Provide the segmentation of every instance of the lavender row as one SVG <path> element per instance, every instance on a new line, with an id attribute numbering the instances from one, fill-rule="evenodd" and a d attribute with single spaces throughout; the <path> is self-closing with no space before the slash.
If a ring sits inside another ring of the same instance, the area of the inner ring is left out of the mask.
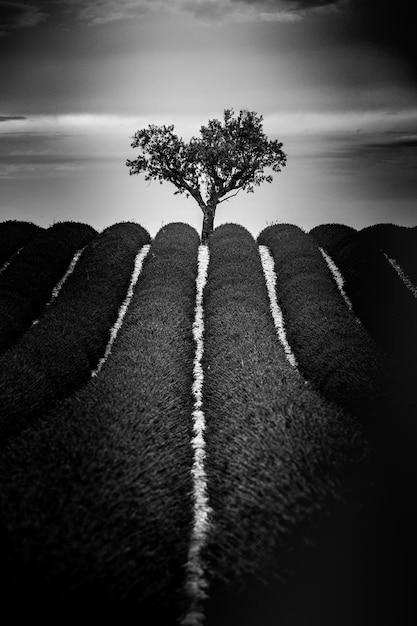
<path id="1" fill-rule="evenodd" d="M 386 353 L 396 361 L 404 376 L 413 370 L 414 356 L 417 350 L 417 327 L 415 320 L 417 313 L 417 300 L 401 281 L 397 273 L 387 260 L 382 251 L 365 243 L 360 233 L 349 231 L 343 226 L 329 224 L 312 228 L 311 235 L 315 241 L 326 250 L 338 267 L 344 277 L 346 292 L 352 303 L 355 312 L 368 332 Z"/>
<path id="2" fill-rule="evenodd" d="M 417 227 L 406 227 L 388 223 L 389 224 L 377 224 L 364 228 L 359 231 L 358 238 L 367 245 L 372 246 L 380 250 L 390 259 L 396 262 L 403 272 L 409 279 L 413 286 L 417 287 Z"/>
<path id="3" fill-rule="evenodd" d="M 191 424 L 194 345 L 192 332 L 199 237 L 190 226 L 172 223 L 160 231 L 153 241 L 113 348 L 100 371 L 88 384 L 9 442 L 0 455 L 1 486 L 0 491 L 0 590 L 6 608 L 13 607 L 14 616 L 42 618 L 43 623 L 52 624 L 65 608 L 66 618 L 114 619 L 124 624 L 175 624 L 186 610 L 185 571 L 193 521 Z"/>
<path id="4" fill-rule="evenodd" d="M 134 267 L 135 257 L 143 246 L 150 241 L 149 234 L 138 224 L 120 223 L 107 228 L 85 247 L 72 272 L 63 285 L 56 298 L 44 310 L 36 324 L 32 325 L 14 345 L 0 357 L 0 441 L 25 427 L 40 415 L 87 382 L 103 355 L 110 338 L 110 331 L 118 316 L 118 311 L 126 295 Z"/>
<path id="5" fill-rule="evenodd" d="M 357 459 L 366 456 L 367 444 L 357 419 L 325 400 L 307 385 L 301 375 L 289 361 L 275 329 L 256 240 L 243 228 L 232 224 L 218 227 L 209 242 L 210 260 L 204 296 L 204 317 L 205 321 L 203 407 L 206 420 L 206 464 L 208 499 L 212 511 L 211 524 L 205 556 L 210 585 L 206 611 L 208 624 L 276 624 L 285 610 L 294 610 L 287 601 L 298 586 L 293 577 L 305 559 L 314 559 L 314 551 L 306 547 L 306 541 L 318 541 L 328 516 L 335 520 L 340 513 L 337 503 L 344 498 L 352 503 L 356 473 L 362 465 Z M 319 610 L 324 610 L 327 601 L 322 595 Z M 360 479 L 366 484 L 365 472 Z"/>
<path id="6" fill-rule="evenodd" d="M 30 222 L 14 220 L 8 220 L 0 223 L 0 269 L 11 260 L 11 257 L 34 237 L 40 234 L 43 230 L 41 227 Z"/>
<path id="7" fill-rule="evenodd" d="M 258 243 L 268 247 L 273 257 L 276 277 L 276 297 L 284 317 L 288 341 L 295 355 L 301 373 L 325 397 L 364 419 L 377 418 L 390 397 L 389 391 L 390 383 L 388 362 L 383 352 L 346 304 L 329 267 L 315 240 L 298 226 L 281 224 L 268 227 L 258 236 Z"/>
<path id="8" fill-rule="evenodd" d="M 64 222 L 55 224 L 31 239 L 0 275 L 0 352 L 4 352 L 25 332 L 41 312 L 43 308 L 50 299 L 55 286 L 65 273 L 75 252 L 92 240 L 97 233 L 90 225 L 73 222 Z"/>

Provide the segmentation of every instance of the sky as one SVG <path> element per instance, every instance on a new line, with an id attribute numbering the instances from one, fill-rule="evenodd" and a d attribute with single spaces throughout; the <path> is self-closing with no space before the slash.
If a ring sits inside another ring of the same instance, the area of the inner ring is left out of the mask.
<path id="1" fill-rule="evenodd" d="M 252 193 L 242 193 L 217 207 L 215 226 L 227 222 L 240 223 L 256 235 L 270 223 L 293 223 L 307 230 L 322 223 L 343 223 L 357 228 L 389 222 L 407 226 L 417 226 L 417 67 L 414 60 L 413 4 L 405 0 L 286 0 L 32 0 L 26 2 L 0 2 L 0 220 L 19 219 L 47 226 L 57 221 L 73 220 L 91 224 L 99 231 L 119 221 L 140 222 L 153 237 L 164 224 L 181 221 L 201 230 L 202 212 L 193 199 L 175 194 L 171 183 L 146 182 L 143 175 L 131 176 L 125 162 L 138 154 L 131 146 L 133 133 L 152 124 L 174 124 L 174 132 L 185 139 L 198 135 L 200 127 L 211 118 L 222 118 L 225 108 L 254 110 L 263 116 L 263 128 L 268 137 L 282 142 L 288 165 Z"/>

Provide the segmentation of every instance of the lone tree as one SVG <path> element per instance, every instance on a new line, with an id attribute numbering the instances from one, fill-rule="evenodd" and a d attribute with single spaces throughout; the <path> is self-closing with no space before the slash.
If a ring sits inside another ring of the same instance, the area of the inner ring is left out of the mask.
<path id="1" fill-rule="evenodd" d="M 213 230 L 214 218 L 217 205 L 228 200 L 240 191 L 253 192 L 255 187 L 265 181 L 270 183 L 273 179 L 272 175 L 263 173 L 266 167 L 277 173 L 286 163 L 286 155 L 281 149 L 283 144 L 276 140 L 270 141 L 263 131 L 262 122 L 263 116 L 243 109 L 235 118 L 233 109 L 225 109 L 223 122 L 213 118 L 200 128 L 200 137 L 192 137 L 187 144 L 173 132 L 175 126 L 161 126 L 151 125 L 135 133 L 131 147 L 141 149 L 141 153 L 135 160 L 127 160 L 126 164 L 130 169 L 130 175 L 145 172 L 145 180 L 159 180 L 160 184 L 165 180 L 170 182 L 178 189 L 173 194 L 185 194 L 194 198 L 203 212 L 203 225 L 201 239 L 204 244 Z"/>

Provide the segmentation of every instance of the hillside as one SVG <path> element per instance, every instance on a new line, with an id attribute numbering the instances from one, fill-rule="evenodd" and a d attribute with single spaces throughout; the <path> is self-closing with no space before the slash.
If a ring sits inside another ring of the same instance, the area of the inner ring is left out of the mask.
<path id="1" fill-rule="evenodd" d="M 124 624 L 283 626 L 366 626 L 404 621 L 413 599 L 412 578 L 407 574 L 415 561 L 414 503 L 417 439 L 414 355 L 417 351 L 417 229 L 382 223 L 359 231 L 340 224 L 322 224 L 308 232 L 290 223 L 267 226 L 256 239 L 243 227 L 232 223 L 218 227 L 205 247 L 192 227 L 178 222 L 163 227 L 153 239 L 139 223 L 117 223 L 99 233 L 86 224 L 67 222 L 43 228 L 24 222 L 2 222 L 0 230 L 0 590 L 4 612 L 12 611 L 15 619 L 41 619 L 45 625 L 83 617 L 97 621 L 110 617 Z"/>

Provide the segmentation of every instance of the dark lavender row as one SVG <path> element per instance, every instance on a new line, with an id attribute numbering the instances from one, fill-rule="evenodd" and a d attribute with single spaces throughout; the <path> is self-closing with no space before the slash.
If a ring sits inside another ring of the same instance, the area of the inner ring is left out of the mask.
<path id="1" fill-rule="evenodd" d="M 7 262 L 9 262 L 13 254 L 14 254 L 34 237 L 44 231 L 41 227 L 30 222 L 14 220 L 8 220 L 0 223 L 0 269 Z"/>
<path id="2" fill-rule="evenodd" d="M 93 370 L 104 353 L 110 337 L 110 331 L 117 318 L 119 309 L 127 293 L 134 266 L 135 257 L 143 245 L 150 242 L 149 234 L 138 224 L 120 223 L 107 228 L 85 248 L 73 271 L 64 284 L 57 298 L 44 311 L 36 325 L 32 325 L 18 341 L 0 357 L 0 446 L 7 437 L 25 427 L 40 415 L 87 382 Z"/>
<path id="3" fill-rule="evenodd" d="M 53 289 L 66 271 L 76 250 L 82 248 L 96 236 L 96 231 L 89 225 L 73 222 L 63 222 L 55 224 L 31 239 L 0 275 L 0 352 L 4 352 L 28 329 L 32 322 L 40 313 L 51 297 Z"/>
<path id="4" fill-rule="evenodd" d="M 357 232 L 346 232 L 346 227 L 330 224 L 318 226 L 310 231 L 311 235 L 316 241 L 318 245 L 323 247 L 339 268 L 345 281 L 345 290 L 352 303 L 353 309 L 367 330 L 386 353 L 396 360 L 401 371 L 405 376 L 414 370 L 414 361 L 417 350 L 417 300 L 402 282 L 397 273 L 384 256 L 383 252 L 366 244 Z"/>
<path id="5" fill-rule="evenodd" d="M 205 555 L 209 576 L 209 597 L 206 608 L 208 624 L 218 626 L 229 624 L 270 626 L 285 622 L 285 614 L 295 619 L 301 603 L 301 624 L 311 623 L 327 610 L 336 618 L 338 609 L 328 594 L 346 582 L 350 582 L 350 593 L 356 586 L 350 557 L 344 548 L 354 542 L 356 524 L 353 501 L 360 494 L 355 490 L 355 477 L 360 468 L 364 472 L 360 479 L 367 491 L 367 473 L 362 459 L 366 458 L 367 446 L 358 421 L 314 392 L 287 360 L 274 327 L 257 244 L 248 231 L 236 225 L 219 226 L 209 240 L 210 262 L 204 296 L 205 329 L 203 407 L 206 420 L 206 466 L 209 501 L 212 509 L 212 526 Z M 300 580 L 305 559 L 312 564 L 311 577 L 323 579 L 322 560 L 328 567 L 333 585 L 319 591 L 314 603 Z M 342 575 L 329 555 L 336 549 L 343 551 L 346 571 Z M 341 531 L 340 518 L 350 514 L 352 525 Z M 323 540 L 329 528 L 333 534 L 328 547 Z M 350 615 L 356 616 L 359 601 L 353 603 Z"/>
<path id="6" fill-rule="evenodd" d="M 192 394 L 194 346 L 192 333 L 199 238 L 195 230 L 185 224 L 171 224 L 159 231 L 152 245 L 123 324 L 104 367 L 87 385 L 8 443 L 0 454 L 0 592 L 4 611 L 13 610 L 14 618 L 39 619 L 45 624 L 56 624 L 57 619 L 84 619 L 100 623 L 106 618 L 127 625 L 175 624 L 185 610 L 185 569 L 193 520 L 192 483 Z"/>
<path id="7" fill-rule="evenodd" d="M 412 228 L 391 224 L 377 224 L 362 229 L 359 232 L 358 238 L 366 244 L 381 250 L 388 255 L 388 257 L 395 260 L 409 279 L 413 285 L 417 287 L 417 228 L 413 227 Z"/>
<path id="8" fill-rule="evenodd" d="M 353 309 L 369 333 L 386 353 L 389 364 L 390 379 L 388 391 L 392 398 L 381 410 L 380 417 L 375 420 L 378 431 L 377 452 L 381 465 L 382 476 L 380 482 L 381 498 L 380 515 L 375 519 L 376 537 L 380 538 L 379 548 L 374 557 L 380 556 L 380 573 L 383 577 L 381 590 L 380 619 L 385 622 L 404 621 L 411 608 L 413 595 L 412 584 L 407 573 L 412 568 L 417 556 L 417 545 L 415 537 L 416 516 L 414 498 L 417 475 L 415 460 L 417 445 L 416 399 L 414 389 L 414 363 L 417 344 L 417 301 L 384 256 L 382 251 L 364 241 L 360 233 L 339 224 L 329 224 L 314 228 L 310 233 L 319 245 L 323 247 L 337 265 L 344 278 L 344 288 L 352 303 Z M 372 619 L 378 621 L 373 614 Z"/>
<path id="9" fill-rule="evenodd" d="M 267 246 L 273 256 L 276 276 L 276 296 L 284 318 L 287 338 L 296 358 L 300 371 L 323 396 L 368 421 L 380 418 L 380 413 L 391 399 L 389 373 L 389 363 L 379 347 L 345 303 L 334 278 L 314 238 L 295 225 L 281 224 L 268 227 L 258 235 L 258 244 Z"/>

